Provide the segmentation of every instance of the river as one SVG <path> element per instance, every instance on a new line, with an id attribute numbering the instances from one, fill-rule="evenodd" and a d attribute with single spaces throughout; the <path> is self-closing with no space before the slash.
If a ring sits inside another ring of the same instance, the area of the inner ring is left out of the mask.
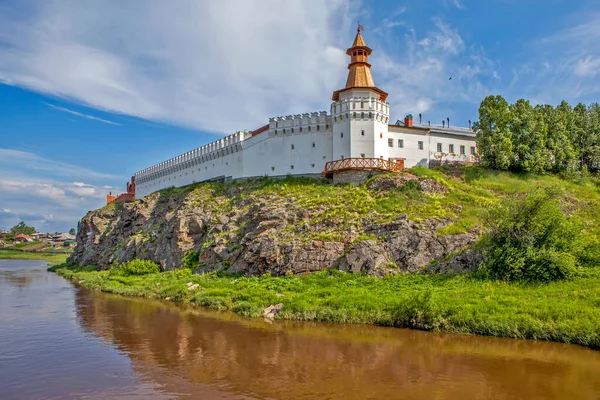
<path id="1" fill-rule="evenodd" d="M 155 301 L 126 298 L 85 290 L 47 271 L 44 261 L 0 260 L 0 399 L 9 399 L 247 399 L 600 399 L 600 352 L 573 345 L 443 334 L 379 327 L 253 320 L 241 318 L 229 313 L 217 313 Z"/>

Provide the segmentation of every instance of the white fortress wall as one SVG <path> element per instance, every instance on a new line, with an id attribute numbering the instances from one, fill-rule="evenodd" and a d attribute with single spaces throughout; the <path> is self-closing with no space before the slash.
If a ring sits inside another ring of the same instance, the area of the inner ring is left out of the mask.
<path id="1" fill-rule="evenodd" d="M 243 176 L 243 141 L 248 134 L 243 132 L 237 132 L 230 135 L 140 171 L 135 174 L 136 184 L 136 197 L 140 198 L 158 190 L 174 186 L 179 187 L 221 176 L 235 178 Z"/>
<path id="2" fill-rule="evenodd" d="M 274 176 L 320 174 L 326 162 L 331 160 L 331 118 L 323 111 L 274 118 L 270 118 L 268 131 L 259 134 L 248 139 L 244 142 L 244 177 Z"/>

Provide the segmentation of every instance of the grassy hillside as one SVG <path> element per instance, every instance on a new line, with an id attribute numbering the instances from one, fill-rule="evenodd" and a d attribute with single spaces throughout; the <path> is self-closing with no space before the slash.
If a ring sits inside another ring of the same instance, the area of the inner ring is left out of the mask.
<path id="1" fill-rule="evenodd" d="M 470 167 L 435 170 L 416 168 L 409 172 L 421 178 L 433 179 L 448 188 L 442 193 L 428 194 L 411 184 L 385 191 L 369 189 L 373 181 L 361 187 L 335 187 L 309 179 L 263 180 L 234 184 L 211 184 L 163 191 L 165 201 L 172 195 L 187 193 L 197 204 L 212 205 L 218 213 L 226 214 L 234 207 L 243 207 L 247 198 L 260 199 L 268 204 L 285 200 L 301 206 L 311 216 L 307 223 L 320 227 L 314 230 L 295 227 L 279 233 L 283 238 L 304 235 L 305 239 L 342 238 L 346 229 L 361 229 L 361 221 L 372 223 L 393 221 L 402 212 L 417 222 L 432 218 L 447 218 L 451 223 L 438 231 L 438 235 L 458 233 L 482 226 L 488 210 L 506 199 L 517 199 L 536 189 L 554 188 L 563 192 L 562 207 L 568 214 L 581 222 L 585 240 L 583 264 L 575 278 L 549 283 L 502 282 L 486 279 L 480 275 L 398 274 L 381 279 L 331 270 L 310 275 L 273 277 L 269 276 L 246 278 L 214 273 L 193 275 L 189 269 L 138 276 L 124 276 L 114 271 L 92 271 L 94 267 L 54 267 L 58 273 L 87 287 L 124 295 L 156 298 L 234 312 L 248 316 L 261 317 L 264 307 L 281 302 L 284 308 L 276 318 L 374 324 L 504 337 L 550 340 L 600 348 L 600 269 L 597 265 L 600 210 L 600 181 L 596 178 L 564 179 L 556 175 L 513 174 Z M 362 234 L 356 241 L 370 238 Z"/>
<path id="2" fill-rule="evenodd" d="M 430 169 L 419 167 L 407 171 L 421 178 L 431 178 L 441 183 L 449 189 L 446 193 L 427 194 L 411 185 L 387 191 L 369 190 L 369 182 L 361 187 L 347 186 L 332 186 L 327 183 L 310 179 L 289 178 L 282 180 L 261 179 L 249 182 L 228 184 L 201 184 L 178 189 L 165 189 L 160 193 L 171 194 L 190 193 L 193 199 L 192 204 L 204 205 L 211 203 L 221 215 L 229 213 L 233 207 L 240 207 L 241 200 L 250 197 L 264 200 L 267 204 L 289 199 L 294 206 L 299 206 L 310 215 L 310 223 L 316 225 L 329 221 L 335 222 L 328 227 L 321 227 L 316 232 L 307 230 L 310 240 L 328 237 L 340 239 L 340 232 L 347 230 L 351 225 L 360 230 L 360 222 L 383 223 L 393 221 L 400 213 L 407 213 L 410 220 L 421 221 L 431 218 L 448 218 L 453 222 L 439 231 L 440 235 L 464 232 L 481 224 L 486 211 L 503 199 L 524 195 L 537 188 L 556 187 L 564 191 L 569 202 L 566 209 L 584 220 L 587 230 L 595 237 L 600 231 L 600 217 L 597 212 L 600 208 L 600 179 L 591 176 L 577 179 L 565 179 L 553 174 L 541 175 L 490 170 L 477 167 Z M 372 179 L 382 179 L 381 175 Z"/>

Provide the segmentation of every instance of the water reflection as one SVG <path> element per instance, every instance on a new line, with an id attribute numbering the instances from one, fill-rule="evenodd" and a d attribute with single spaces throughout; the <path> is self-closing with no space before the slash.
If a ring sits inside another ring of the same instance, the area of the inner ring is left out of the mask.
<path id="1" fill-rule="evenodd" d="M 28 275 L 25 275 L 18 271 L 0 271 L 0 286 L 4 283 L 8 283 L 16 288 L 21 289 L 31 284 L 32 280 L 32 277 Z"/>
<path id="2" fill-rule="evenodd" d="M 271 325 L 261 321 L 241 319 L 231 314 L 208 313 L 194 308 L 181 308 L 166 303 L 124 298 L 79 289 L 75 297 L 78 322 L 87 331 L 102 338 L 128 355 L 136 372 L 160 385 L 167 392 L 193 396 L 202 393 L 206 398 L 206 385 L 231 394 L 225 398 L 330 399 L 399 398 L 408 399 L 452 399 L 465 398 L 494 399 L 600 399 L 600 353 L 580 347 L 540 342 L 508 340 L 439 334 L 364 326 L 351 326 L 285 322 Z"/>

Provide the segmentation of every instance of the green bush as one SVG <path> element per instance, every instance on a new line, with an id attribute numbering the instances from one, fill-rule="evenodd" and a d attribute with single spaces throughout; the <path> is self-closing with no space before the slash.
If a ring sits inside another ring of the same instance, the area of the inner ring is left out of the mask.
<path id="1" fill-rule="evenodd" d="M 185 268 L 194 269 L 200 266 L 199 259 L 199 253 L 195 251 L 192 249 L 190 249 L 183 255 L 182 260 L 182 267 Z"/>
<path id="2" fill-rule="evenodd" d="M 576 274 L 580 261 L 578 257 L 582 254 L 583 245 L 581 224 L 576 218 L 566 215 L 560 205 L 561 196 L 559 191 L 553 188 L 544 190 L 537 189 L 520 200 L 505 201 L 488 215 L 485 221 L 487 232 L 483 242 L 486 249 L 484 264 L 484 270 L 490 277 L 507 281 L 519 280 L 548 282 L 572 277 Z"/>
<path id="3" fill-rule="evenodd" d="M 129 276 L 138 276 L 150 274 L 157 273 L 161 272 L 160 266 L 152 261 L 148 260 L 143 260 L 135 259 L 131 261 L 123 264 L 114 263 L 110 269 L 110 275 Z"/>

